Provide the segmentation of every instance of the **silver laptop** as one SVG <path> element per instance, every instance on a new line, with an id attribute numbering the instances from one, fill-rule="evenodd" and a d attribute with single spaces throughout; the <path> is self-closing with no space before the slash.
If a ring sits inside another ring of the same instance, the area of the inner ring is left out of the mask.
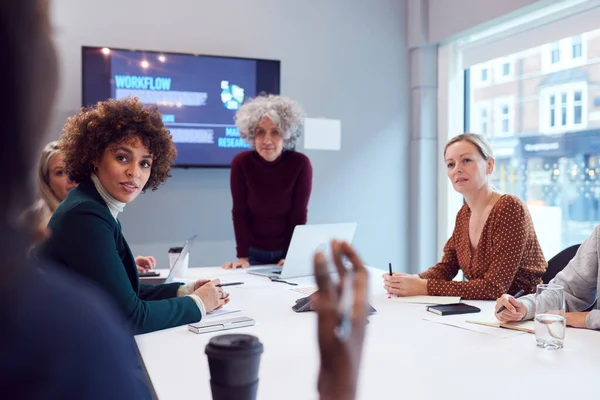
<path id="1" fill-rule="evenodd" d="M 169 274 L 163 283 L 171 283 L 179 279 L 184 278 L 187 273 L 189 262 L 185 262 L 188 255 L 189 255 L 190 249 L 196 239 L 197 235 L 192 236 L 192 237 L 185 241 L 183 248 L 175 262 L 170 270 Z"/>
<path id="2" fill-rule="evenodd" d="M 297 225 L 294 230 L 283 267 L 269 266 L 258 268 L 251 268 L 247 270 L 248 273 L 258 275 L 271 277 L 274 276 L 281 278 L 292 278 L 314 275 L 313 259 L 315 252 L 320 251 L 324 252 L 327 258 L 331 260 L 331 254 L 330 243 L 333 239 L 352 243 L 357 226 L 357 223 L 338 223 L 334 224 Z"/>

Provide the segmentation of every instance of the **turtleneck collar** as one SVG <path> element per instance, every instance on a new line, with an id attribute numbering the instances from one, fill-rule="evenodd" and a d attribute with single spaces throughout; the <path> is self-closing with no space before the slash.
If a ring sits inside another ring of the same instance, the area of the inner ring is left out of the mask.
<path id="1" fill-rule="evenodd" d="M 258 152 L 256 149 L 253 149 L 253 154 L 255 158 L 258 162 L 264 166 L 269 167 L 274 167 L 280 164 L 285 157 L 287 156 L 286 152 L 289 151 L 284 149 L 279 157 L 273 161 L 268 161 L 263 158 Z"/>
<path id="2" fill-rule="evenodd" d="M 91 179 L 95 186 L 98 192 L 107 205 L 113 217 L 117 220 L 117 215 L 122 212 L 126 204 L 115 199 L 110 195 L 102 185 L 99 179 L 95 173 L 91 173 Z"/>

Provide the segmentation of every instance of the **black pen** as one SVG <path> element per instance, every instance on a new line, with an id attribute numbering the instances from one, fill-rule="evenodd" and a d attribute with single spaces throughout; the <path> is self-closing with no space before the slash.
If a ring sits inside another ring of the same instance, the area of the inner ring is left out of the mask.
<path id="1" fill-rule="evenodd" d="M 231 282 L 227 283 L 223 283 L 215 285 L 217 287 L 234 286 L 241 285 L 245 283 L 243 282 Z"/>
<path id="2" fill-rule="evenodd" d="M 519 290 L 513 297 L 516 299 L 522 296 L 525 292 L 525 290 Z M 501 306 L 496 312 L 496 314 L 497 314 L 505 310 L 506 309 L 505 306 Z"/>
<path id="3" fill-rule="evenodd" d="M 392 269 L 392 265 L 390 261 L 389 266 L 389 276 L 392 277 L 393 275 Z M 388 299 L 390 299 L 392 297 L 390 292 L 389 294 L 388 292 Z"/>

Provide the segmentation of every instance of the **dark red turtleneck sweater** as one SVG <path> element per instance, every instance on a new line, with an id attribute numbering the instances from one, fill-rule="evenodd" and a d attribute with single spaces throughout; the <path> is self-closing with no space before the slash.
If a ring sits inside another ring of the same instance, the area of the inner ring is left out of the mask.
<path id="1" fill-rule="evenodd" d="M 304 154 L 293 151 L 284 151 L 278 159 L 272 162 L 265 161 L 255 150 L 239 153 L 231 162 L 231 188 L 233 203 L 232 215 L 237 246 L 237 258 L 248 257 L 249 247 L 270 251 L 281 250 L 287 251 L 294 228 L 307 222 L 308 204 L 312 187 L 312 167 L 308 158 Z"/>

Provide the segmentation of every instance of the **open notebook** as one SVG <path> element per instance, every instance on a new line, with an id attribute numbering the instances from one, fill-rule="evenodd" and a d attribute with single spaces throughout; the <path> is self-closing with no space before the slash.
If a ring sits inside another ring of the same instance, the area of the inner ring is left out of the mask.
<path id="1" fill-rule="evenodd" d="M 534 333 L 534 321 L 526 321 L 503 323 L 496 320 L 492 321 L 488 320 L 468 320 L 465 322 L 469 323 L 487 326 L 515 330 L 530 333 Z"/>

